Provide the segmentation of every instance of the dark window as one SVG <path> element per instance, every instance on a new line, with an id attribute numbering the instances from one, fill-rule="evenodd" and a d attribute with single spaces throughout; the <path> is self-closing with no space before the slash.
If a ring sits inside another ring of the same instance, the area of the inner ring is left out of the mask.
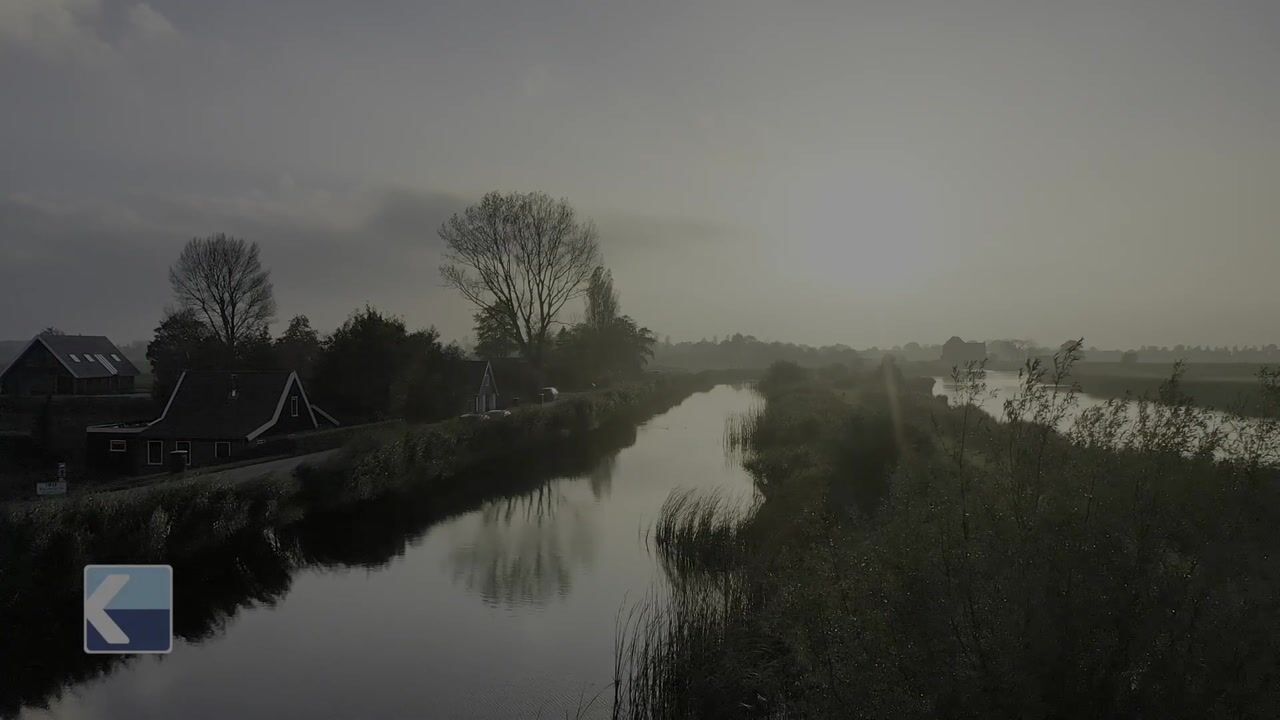
<path id="1" fill-rule="evenodd" d="M 219 441 L 214 443 L 215 454 L 215 458 L 219 459 L 231 457 L 231 442 Z"/>
<path id="2" fill-rule="evenodd" d="M 298 409 L 298 397 L 293 395 L 290 399 L 290 411 L 291 417 L 298 417 L 299 414 Z"/>
<path id="3" fill-rule="evenodd" d="M 183 451 L 186 453 L 185 458 L 185 464 L 189 466 L 192 462 L 191 453 L 191 441 L 177 441 L 175 444 L 175 451 Z"/>
<path id="4" fill-rule="evenodd" d="M 127 452 L 127 441 L 123 440 L 109 440 L 109 451 L 113 453 L 118 453 Z"/>
<path id="5" fill-rule="evenodd" d="M 153 440 L 147 442 L 147 461 L 149 465 L 159 465 L 163 464 L 163 449 L 164 445 L 163 441 L 157 440 Z"/>

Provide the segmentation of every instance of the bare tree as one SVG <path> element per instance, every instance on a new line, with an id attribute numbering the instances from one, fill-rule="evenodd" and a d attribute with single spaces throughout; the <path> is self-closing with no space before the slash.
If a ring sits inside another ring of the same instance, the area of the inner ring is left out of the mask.
<path id="1" fill-rule="evenodd" d="M 523 356 L 536 366 L 542 365 L 556 318 L 568 301 L 581 295 L 600 259 L 596 229 L 590 221 L 580 221 L 566 200 L 556 200 L 543 193 L 490 193 L 476 204 L 453 216 L 440 227 L 439 234 L 445 243 L 447 263 L 439 268 L 445 281 L 508 332 Z"/>
<path id="2" fill-rule="evenodd" d="M 220 234 L 190 240 L 169 272 L 170 283 L 181 307 L 193 310 L 233 355 L 245 341 L 262 336 L 275 313 L 275 305 L 269 271 L 262 268 L 257 243 Z"/>

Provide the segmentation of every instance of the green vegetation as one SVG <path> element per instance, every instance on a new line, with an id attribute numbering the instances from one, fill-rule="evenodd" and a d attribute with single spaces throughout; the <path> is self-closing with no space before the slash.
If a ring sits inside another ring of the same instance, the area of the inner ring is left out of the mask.
<path id="1" fill-rule="evenodd" d="M 1080 350 L 1071 344 L 1046 364 L 1033 362 L 1005 409 L 1012 422 L 996 422 L 972 404 L 986 390 L 980 365 L 956 372 L 965 401 L 949 408 L 889 366 L 839 380 L 791 365 L 775 365 L 759 384 L 767 406 L 727 428 L 727 445 L 744 445 L 762 500 L 743 515 L 713 500 L 673 496 L 652 537 L 672 587 L 627 617 L 619 633 L 615 716 L 634 718 L 1276 717 L 1280 711 L 1280 574 L 1273 557 L 1280 535 L 1280 422 L 1226 422 L 1189 403 L 1175 375 L 1162 386 L 1158 401 L 1118 400 L 1084 412 L 1065 435 L 1052 429 L 1077 401 L 1067 381 Z M 1260 393 L 1276 398 L 1276 375 L 1268 374 Z"/>
<path id="2" fill-rule="evenodd" d="M 202 477 L 112 492 L 92 493 L 0 507 L 0 578 L 5 589 L 15 592 L 74 586 L 85 563 L 172 560 L 215 547 L 244 531 L 288 524 L 316 510 L 328 510 L 412 489 L 421 492 L 426 488 L 442 496 L 458 490 L 456 481 L 463 473 L 514 455 L 553 453 L 570 437 L 580 443 L 585 435 L 611 422 L 628 422 L 712 386 L 708 376 L 656 376 L 646 381 L 597 392 L 573 395 L 547 405 L 522 408 L 508 418 L 470 422 L 461 418 L 435 424 L 389 425 L 356 436 L 330 461 L 317 467 L 302 466 L 293 476 L 280 474 L 239 482 L 221 482 Z M 22 598 L 0 594 L 0 610 Z"/>

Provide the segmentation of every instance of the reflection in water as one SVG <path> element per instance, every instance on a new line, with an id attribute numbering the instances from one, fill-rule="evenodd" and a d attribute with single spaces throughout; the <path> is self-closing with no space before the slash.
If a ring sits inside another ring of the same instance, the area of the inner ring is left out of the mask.
<path id="1" fill-rule="evenodd" d="M 448 557 L 453 579 L 492 604 L 515 605 L 544 602 L 552 597 L 566 595 L 571 588 L 574 567 L 589 565 L 592 559 L 593 534 L 590 517 L 565 496 L 563 480 L 557 480 L 524 495 L 487 502 L 479 512 L 474 533 L 469 541 L 455 547 Z"/>
<path id="2" fill-rule="evenodd" d="M 755 395 L 723 386 L 694 396 L 644 427 L 642 439 L 634 425 L 607 428 L 583 441 L 548 450 L 543 457 L 492 464 L 455 484 L 462 489 L 450 497 L 413 491 L 344 509 L 310 514 L 285 527 L 251 529 L 213 552 L 175 560 L 175 628 L 180 640 L 172 656 L 128 660 L 80 653 L 80 590 L 49 592 L 60 573 L 25 567 L 19 584 L 0 576 L 0 583 L 45 590 L 39 593 L 0 592 L 0 717 L 22 712 L 35 717 L 277 717 L 286 716 L 411 717 L 492 718 L 570 715 L 583 692 L 589 698 L 608 684 L 617 611 L 661 577 L 640 537 L 672 488 L 694 486 L 749 493 L 753 483 L 743 470 L 725 466 L 721 438 L 725 416 L 746 410 Z M 102 562 L 129 561 L 128 557 L 100 557 Z M 51 703 L 48 715 L 30 710 Z"/>
<path id="3" fill-rule="evenodd" d="M 616 450 L 594 459 L 589 470 L 578 476 L 558 478 L 525 493 L 486 501 L 476 514 L 474 531 L 459 542 L 449 555 L 451 577 L 490 604 L 507 606 L 544 603 L 554 597 L 563 597 L 570 592 L 575 568 L 589 567 L 594 559 L 596 517 L 593 506 L 609 497 L 617 456 Z M 590 495 L 582 492 L 582 479 L 586 479 Z"/>
<path id="4" fill-rule="evenodd" d="M 404 555 L 407 548 L 433 525 L 483 503 L 483 514 L 515 520 L 520 507 L 527 518 L 545 519 L 554 514 L 555 487 L 569 481 L 546 484 L 548 478 L 594 474 L 601 467 L 610 467 L 618 451 L 636 441 L 635 427 L 630 425 L 605 427 L 588 439 L 545 458 L 497 463 L 471 474 L 474 481 L 459 483 L 477 490 L 444 499 L 433 493 L 412 492 L 328 512 L 316 512 L 285 528 L 259 528 L 244 532 L 216 550 L 182 560 L 175 575 L 175 636 L 193 644 L 219 636 L 239 611 L 258 606 L 274 607 L 289 591 L 296 571 L 309 566 L 379 568 Z M 65 584 L 55 573 L 37 567 L 23 585 L 47 590 L 20 595 L 4 587 L 0 617 L 0 717 L 15 716 L 23 706 L 42 707 L 60 696 L 64 686 L 83 683 L 137 659 L 126 656 L 88 655 L 81 653 L 81 609 L 78 588 L 53 594 L 46 589 Z M 489 581 L 485 598 L 542 597 L 542 591 L 516 589 L 536 586 L 542 577 L 548 568 L 561 588 L 569 587 L 568 567 L 559 567 L 561 553 L 524 552 L 504 571 Z M 589 547 L 583 532 L 572 535 L 577 547 Z M 101 562 L 127 562 L 129 558 L 100 558 Z M 607 478 L 598 486 L 608 488 Z"/>

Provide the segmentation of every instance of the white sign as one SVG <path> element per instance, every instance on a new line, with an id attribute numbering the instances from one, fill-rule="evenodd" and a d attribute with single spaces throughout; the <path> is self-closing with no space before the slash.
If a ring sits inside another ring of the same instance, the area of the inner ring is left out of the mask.
<path id="1" fill-rule="evenodd" d="M 58 463 L 57 468 L 56 474 L 57 480 L 61 482 L 66 480 L 67 470 L 66 463 Z"/>
<path id="2" fill-rule="evenodd" d="M 65 495 L 67 492 L 67 484 L 65 480 L 50 482 L 37 482 L 36 485 L 37 494 L 41 496 L 54 495 Z"/>

